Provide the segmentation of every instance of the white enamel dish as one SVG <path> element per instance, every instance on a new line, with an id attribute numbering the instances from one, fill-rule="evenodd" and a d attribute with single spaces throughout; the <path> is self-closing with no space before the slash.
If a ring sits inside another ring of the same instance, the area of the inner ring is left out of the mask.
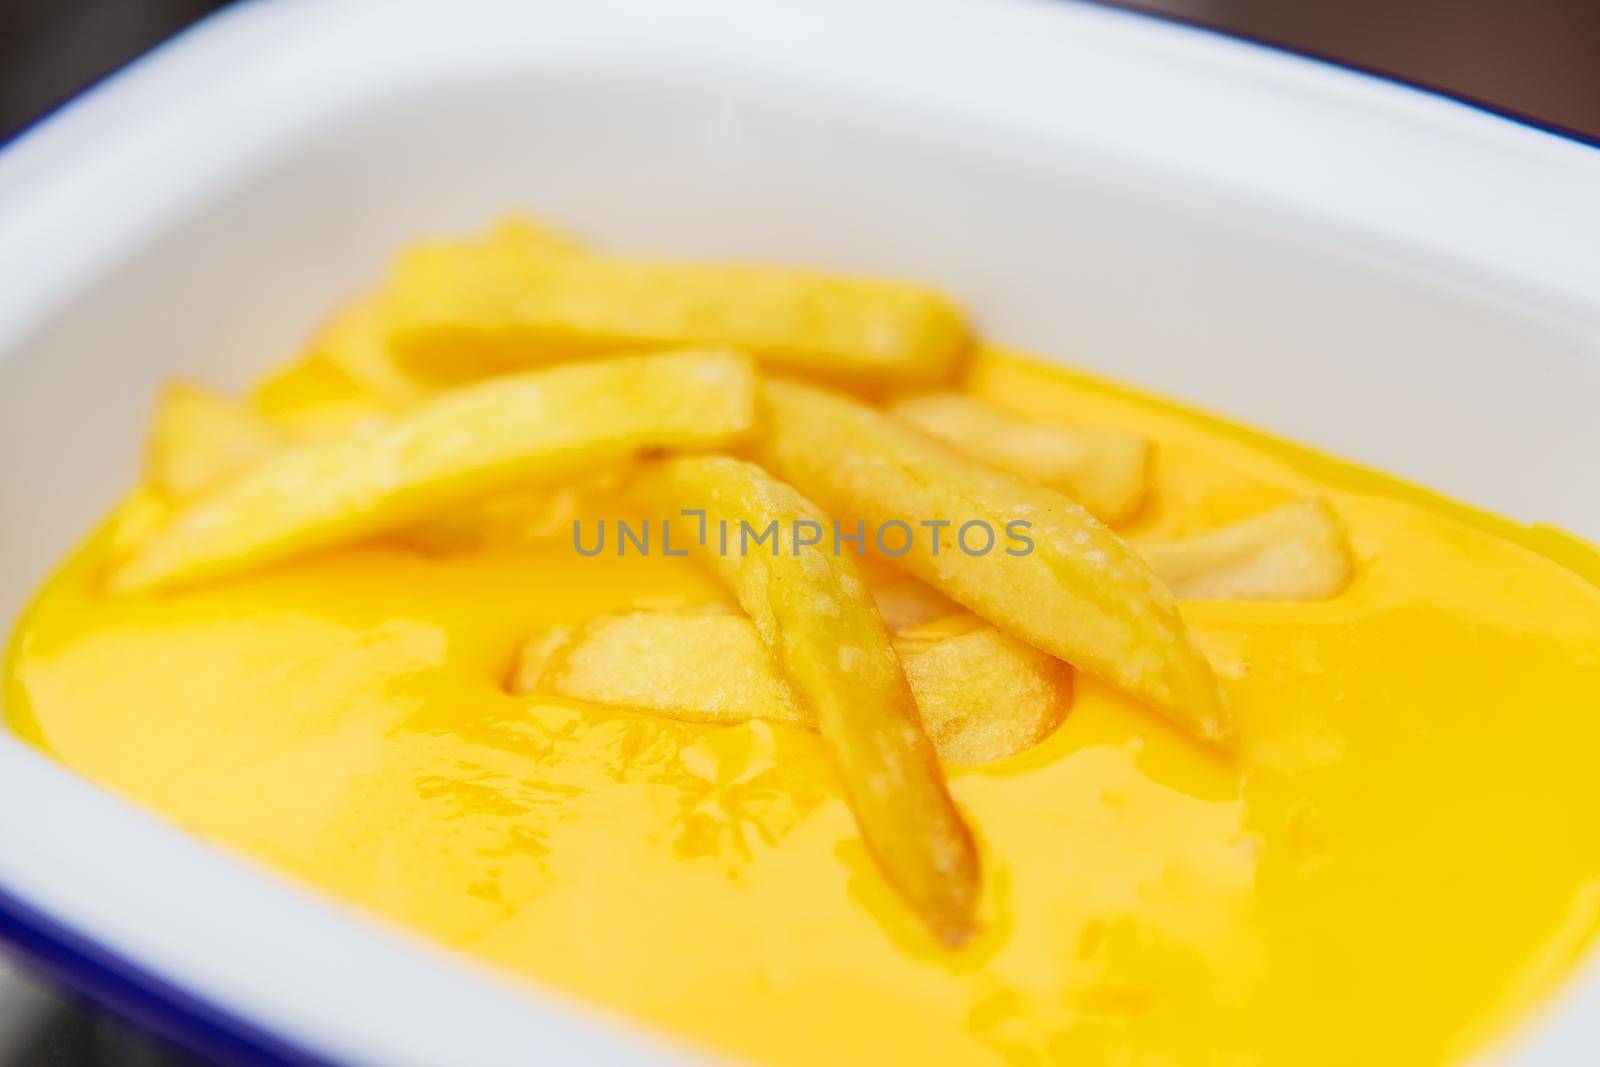
<path id="1" fill-rule="evenodd" d="M 372 279 L 392 249 L 414 234 L 468 230 L 517 205 L 547 214 L 611 244 L 677 253 L 785 260 L 928 279 L 964 299 L 987 333 L 1388 470 L 1505 514 L 1600 537 L 1600 150 L 1423 92 L 1196 30 L 1091 6 L 1036 0 L 773 4 L 728 0 L 503 3 L 279 0 L 229 8 L 0 150 L 0 615 L 9 629 L 29 593 L 132 476 L 148 397 L 172 373 L 234 387 L 299 342 L 335 299 Z M 182 1041 L 230 1062 L 364 1064 L 602 1063 L 685 1053 L 589 1010 L 512 985 L 199 843 L 69 773 L 8 734 L 0 737 L 0 935 L 42 967 Z M 1600 1044 L 1600 977 L 1582 976 L 1497 1057 L 1519 1064 L 1590 1065 Z"/>

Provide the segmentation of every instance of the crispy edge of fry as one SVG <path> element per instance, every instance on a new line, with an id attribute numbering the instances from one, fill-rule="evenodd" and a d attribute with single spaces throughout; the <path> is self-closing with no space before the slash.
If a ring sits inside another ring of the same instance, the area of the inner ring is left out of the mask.
<path id="1" fill-rule="evenodd" d="M 1029 550 L 978 555 L 949 551 L 934 556 L 930 538 L 916 538 L 897 564 L 999 627 L 1141 699 L 1202 740 L 1221 743 L 1231 734 L 1231 718 L 1219 682 L 1185 626 L 1172 596 L 1150 568 L 1123 540 L 1063 494 L 969 459 L 948 446 L 850 398 L 797 382 L 770 380 L 762 386 L 769 428 L 756 449 L 757 458 L 836 515 L 863 520 L 873 528 L 914 515 L 919 521 L 986 522 L 997 537 L 1015 521 L 1028 521 Z"/>
<path id="2" fill-rule="evenodd" d="M 1137 548 L 1177 596 L 1187 599 L 1306 601 L 1327 599 L 1338 595 L 1353 577 L 1354 565 L 1343 522 L 1325 499 L 1311 496 L 1205 532 L 1165 542 L 1140 543 Z"/>
<path id="3" fill-rule="evenodd" d="M 119 593 L 147 591 L 227 575 L 411 525 L 445 509 L 513 486 L 536 484 L 625 460 L 651 448 L 710 448 L 735 442 L 755 428 L 754 369 L 747 357 L 723 348 L 653 354 L 551 368 L 451 391 L 416 407 L 373 430 L 283 449 L 182 510 L 110 570 L 106 588 Z"/>
<path id="4" fill-rule="evenodd" d="M 792 554 L 723 554 L 703 544 L 693 551 L 733 592 L 812 714 L 841 778 L 864 841 L 888 881 L 939 939 L 952 948 L 967 942 L 976 928 L 975 910 L 981 887 L 980 861 L 971 833 L 955 806 L 886 629 L 854 565 L 849 559 L 795 543 Z M 821 523 L 826 517 L 799 493 L 751 463 L 720 456 L 670 458 L 649 466 L 631 486 L 630 495 L 670 521 L 687 506 L 705 509 L 707 520 L 790 525 L 799 520 Z"/>
<path id="5" fill-rule="evenodd" d="M 1103 522 L 1114 525 L 1131 519 L 1141 508 L 1150 490 L 1156 449 L 1148 439 L 1125 430 L 1020 417 L 961 393 L 941 392 L 901 397 L 887 409 L 892 416 L 979 460 L 1064 493 Z"/>

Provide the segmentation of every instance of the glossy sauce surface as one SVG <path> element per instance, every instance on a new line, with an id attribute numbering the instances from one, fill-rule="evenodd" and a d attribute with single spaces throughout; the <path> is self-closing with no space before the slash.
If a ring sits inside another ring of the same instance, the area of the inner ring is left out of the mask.
<path id="1" fill-rule="evenodd" d="M 1065 725 L 1031 752 L 978 768 L 949 768 L 952 791 L 981 842 L 987 878 L 983 933 L 960 953 L 939 950 L 888 893 L 862 849 L 817 737 L 786 725 L 700 726 L 551 698 L 510 696 L 502 684 L 520 641 L 544 627 L 621 609 L 725 600 L 721 589 L 684 559 L 576 555 L 566 522 L 545 539 L 435 555 L 398 543 L 345 550 L 175 595 L 113 599 L 95 591 L 102 551 L 92 542 L 45 588 L 14 640 L 5 686 L 10 723 L 70 767 L 206 838 L 499 968 L 711 1048 L 775 1063 L 1422 1064 L 1456 1061 L 1503 1031 L 1571 970 L 1600 920 L 1600 777 L 1600 556 L 1568 538 L 1487 518 L 1376 476 L 1168 405 L 999 353 L 983 355 L 967 386 L 1015 410 L 1137 429 L 1160 446 L 1155 495 L 1126 533 L 1135 538 L 1193 533 L 1308 494 L 1324 494 L 1348 526 L 1360 573 L 1344 594 L 1324 603 L 1188 603 L 1182 611 L 1222 679 L 1240 722 L 1236 757 L 1210 752 L 1121 695 L 1081 675 Z M 314 373 L 281 378 L 269 397 L 279 414 L 328 391 Z M 627 513 L 598 495 L 580 512 L 591 521 Z"/>

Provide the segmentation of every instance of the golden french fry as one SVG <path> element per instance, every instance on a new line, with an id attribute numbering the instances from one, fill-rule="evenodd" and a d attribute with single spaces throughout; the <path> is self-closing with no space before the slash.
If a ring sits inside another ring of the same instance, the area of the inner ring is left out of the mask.
<path id="1" fill-rule="evenodd" d="M 672 458 L 648 467 L 631 489 L 635 496 L 666 516 L 687 508 L 704 509 L 706 524 L 746 524 L 759 531 L 774 528 L 783 551 L 719 551 L 712 536 L 698 550 L 703 561 L 734 593 L 815 721 L 835 763 L 864 840 L 886 878 L 937 936 L 951 946 L 965 942 L 973 932 L 980 884 L 979 858 L 971 836 L 955 807 L 886 630 L 853 563 L 814 544 L 802 545 L 798 523 L 824 525 L 826 517 L 793 489 L 748 462 L 715 456 Z"/>
<path id="2" fill-rule="evenodd" d="M 513 215 L 502 219 L 493 225 L 480 240 L 481 247 L 503 248 L 530 253 L 548 255 L 577 255 L 586 252 L 582 242 L 563 229 L 542 219 L 526 215 Z"/>
<path id="3" fill-rule="evenodd" d="M 1230 719 L 1216 678 L 1193 642 L 1170 595 L 1151 569 L 1114 533 L 1060 493 L 967 458 L 942 443 L 853 400 L 813 387 L 775 380 L 763 387 L 770 426 L 757 451 L 768 466 L 837 516 L 865 523 L 869 539 L 884 531 L 893 548 L 910 543 L 896 563 L 1002 629 L 1145 700 L 1203 739 L 1221 739 L 1230 732 Z M 925 525 L 934 521 L 949 524 L 942 531 Z"/>
<path id="4" fill-rule="evenodd" d="M 899 282 L 837 277 L 776 267 L 662 263 L 586 255 L 555 255 L 502 243 L 492 247 L 468 243 L 426 245 L 401 257 L 382 302 L 388 344 L 400 369 L 417 379 L 435 383 L 458 382 L 553 360 L 640 347 L 727 343 L 747 349 L 764 363 L 851 384 L 934 384 L 949 378 L 970 342 L 962 315 L 935 293 Z"/>
<path id="5" fill-rule="evenodd" d="M 336 436 L 381 420 L 393 414 L 401 405 L 393 399 L 381 397 L 355 380 L 344 369 L 313 349 L 310 353 L 275 371 L 256 383 L 249 395 L 249 407 L 274 428 L 293 439 L 302 440 Z"/>
<path id="6" fill-rule="evenodd" d="M 527 694 L 542 691 L 547 691 L 599 704 L 611 703 L 604 692 L 589 695 L 592 691 L 579 683 L 576 694 L 567 692 L 559 684 L 562 680 L 556 670 L 558 659 L 575 644 L 576 627 L 563 625 L 553 627 L 528 639 L 519 647 L 506 688 L 513 694 Z M 611 665 L 632 670 L 632 663 Z M 663 700 L 664 705 L 676 707 L 676 703 Z M 585 671 L 579 675 L 581 681 L 588 678 Z"/>
<path id="7" fill-rule="evenodd" d="M 1119 523 L 1136 514 L 1149 491 L 1154 453 L 1151 443 L 1140 435 L 1113 428 L 1076 426 L 1015 416 L 963 394 L 946 392 L 915 396 L 898 401 L 890 407 L 890 414 L 982 461 L 1057 490 L 1076 501 L 1104 523 Z"/>
<path id="8" fill-rule="evenodd" d="M 392 536 L 396 542 L 430 555 L 455 555 L 494 545 L 525 544 L 545 540 L 568 532 L 577 515 L 581 492 L 572 486 L 562 485 L 517 490 L 475 501 L 397 532 Z"/>
<path id="9" fill-rule="evenodd" d="M 352 379 L 348 373 L 323 356 L 315 354 L 298 360 L 257 384 L 251 395 L 253 411 L 281 433 L 295 440 L 313 440 L 341 436 L 357 429 L 370 428 L 390 417 L 403 405 L 392 397 L 381 397 Z"/>
<path id="10" fill-rule="evenodd" d="M 309 347 L 310 357 L 324 360 L 344 373 L 364 391 L 392 405 L 403 406 L 416 401 L 427 393 L 427 388 L 400 368 L 392 355 L 385 323 L 377 299 L 368 298 L 356 302 L 336 313 L 314 338 Z"/>
<path id="11" fill-rule="evenodd" d="M 452 555 L 492 546 L 525 545 L 569 536 L 582 508 L 596 498 L 613 494 L 619 485 L 636 473 L 633 464 L 622 462 L 560 484 L 520 488 L 483 498 L 395 533 L 392 540 L 431 555 Z"/>
<path id="12" fill-rule="evenodd" d="M 169 520 L 174 511 L 174 506 L 164 493 L 147 484 L 141 484 L 119 503 L 106 522 L 102 542 L 108 555 L 112 557 L 120 557 L 132 552 L 135 547 Z"/>
<path id="13" fill-rule="evenodd" d="M 1351 578 L 1353 566 L 1342 523 L 1324 499 L 1310 497 L 1192 537 L 1135 546 L 1176 595 L 1185 599 L 1277 600 L 1294 601 L 1324 599 L 1337 595 Z"/>
<path id="14" fill-rule="evenodd" d="M 578 627 L 556 627 L 528 640 L 520 650 L 508 688 L 515 693 L 547 692 L 594 704 L 648 712 L 689 722 L 732 724 L 757 718 L 815 729 L 815 720 L 793 691 L 748 616 L 713 607 L 638 611 L 598 617 Z M 963 611 L 944 624 L 894 636 L 892 644 L 907 676 L 924 727 L 941 759 L 972 766 L 1004 758 L 1038 744 L 1057 727 L 1070 705 L 1072 668 Z"/>
<path id="15" fill-rule="evenodd" d="M 159 397 L 146 449 L 144 483 L 119 507 L 109 522 L 108 547 L 113 555 L 125 555 L 172 517 L 179 505 L 215 488 L 221 482 L 296 441 L 334 435 L 382 417 L 378 408 L 355 397 L 324 397 L 322 388 L 307 381 L 320 377 L 315 368 L 298 364 L 295 371 L 275 377 L 255 393 L 256 407 L 238 403 L 206 389 L 180 382 L 168 385 Z"/>
<path id="16" fill-rule="evenodd" d="M 546 691 L 596 704 L 647 711 L 690 722 L 737 723 L 756 718 L 802 726 L 812 726 L 812 719 L 798 700 L 749 618 L 720 607 L 638 611 L 602 616 L 576 628 L 556 628 L 529 641 L 521 651 L 511 687 L 514 692 Z"/>
<path id="17" fill-rule="evenodd" d="M 389 328 L 380 298 L 368 297 L 346 307 L 331 318 L 311 343 L 309 357 L 323 359 L 340 370 L 370 395 L 392 404 L 405 405 L 418 400 L 429 390 L 427 385 L 408 374 L 396 361 L 390 347 Z M 530 217 L 510 217 L 496 224 L 484 235 L 457 242 L 423 248 L 447 248 L 462 256 L 490 258 L 536 256 L 569 256 L 581 253 L 582 248 L 572 237 L 555 228 Z M 459 381 L 480 375 L 460 375 L 453 380 Z"/>
<path id="18" fill-rule="evenodd" d="M 192 498 L 282 447 L 282 437 L 264 420 L 245 407 L 207 389 L 184 382 L 172 382 L 165 386 L 158 398 L 145 454 L 146 480 L 172 502 Z"/>
<path id="19" fill-rule="evenodd" d="M 1069 707 L 1072 690 L 1072 669 L 1067 664 L 967 613 L 897 635 L 893 644 L 916 698 L 924 726 L 941 758 L 962 764 L 984 763 L 1024 751 L 1043 741 L 1059 726 Z"/>
<path id="20" fill-rule="evenodd" d="M 248 570 L 274 561 L 404 527 L 467 502 L 518 486 L 545 484 L 627 459 L 648 448 L 710 448 L 743 438 L 754 426 L 754 370 L 747 357 L 725 350 L 699 350 L 629 357 L 560 367 L 492 381 L 440 395 L 369 431 L 281 450 L 182 511 L 111 572 L 108 586 L 119 593 L 158 589 Z"/>
<path id="21" fill-rule="evenodd" d="M 965 614 L 964 609 L 936 590 L 916 578 L 902 575 L 879 582 L 868 579 L 875 604 L 889 629 L 897 633 L 953 616 Z"/>
<path id="22" fill-rule="evenodd" d="M 144 481 L 117 508 L 106 524 L 105 544 L 112 555 L 124 555 L 168 521 L 180 503 L 193 498 L 282 447 L 283 439 L 270 424 L 243 406 L 197 385 L 172 381 L 159 394 L 146 444 Z"/>

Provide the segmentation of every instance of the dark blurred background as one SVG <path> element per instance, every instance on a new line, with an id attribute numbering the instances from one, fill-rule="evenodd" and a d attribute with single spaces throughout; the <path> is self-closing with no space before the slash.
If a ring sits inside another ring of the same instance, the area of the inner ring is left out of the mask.
<path id="1" fill-rule="evenodd" d="M 1600 138 L 1600 0 L 1141 0 L 1124 6 L 1174 14 L 1189 20 L 1406 78 Z M 5 136 L 86 85 L 223 4 L 217 0 L 0 0 L 0 138 Z"/>
<path id="2" fill-rule="evenodd" d="M 1397 76 L 1600 139 L 1600 0 L 1149 0 L 1124 6 L 1172 14 L 1183 19 Z M 0 141 L 85 87 L 223 4 L 214 0 L 0 0 Z M 0 960 L 0 1067 L 201 1067 L 192 1060 L 125 1026 L 90 1003 L 62 995 Z"/>

